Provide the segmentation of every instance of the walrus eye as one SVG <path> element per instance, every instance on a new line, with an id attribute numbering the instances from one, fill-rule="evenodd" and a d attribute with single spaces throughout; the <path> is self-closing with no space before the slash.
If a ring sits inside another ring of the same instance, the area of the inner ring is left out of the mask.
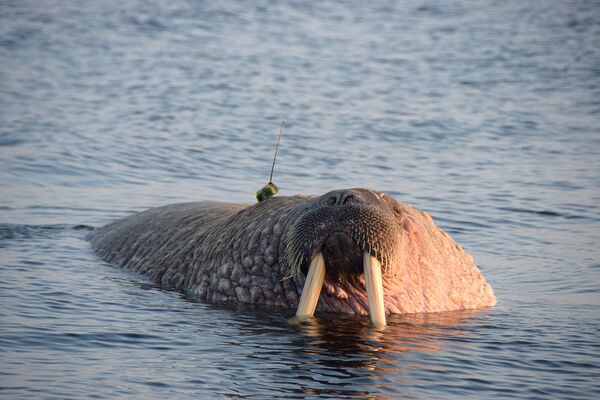
<path id="1" fill-rule="evenodd" d="M 399 205 L 395 204 L 392 207 L 395 214 L 400 215 L 402 214 L 402 211 Z"/>
<path id="2" fill-rule="evenodd" d="M 326 204 L 330 206 L 331 206 L 335 205 L 336 201 L 337 201 L 335 197 L 331 197 L 327 199 Z"/>

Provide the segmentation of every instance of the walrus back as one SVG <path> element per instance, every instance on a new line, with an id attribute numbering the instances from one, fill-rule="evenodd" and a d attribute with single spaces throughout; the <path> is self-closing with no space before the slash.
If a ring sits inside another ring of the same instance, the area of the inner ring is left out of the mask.
<path id="1" fill-rule="evenodd" d="M 211 231 L 211 229 L 247 206 L 236 204 L 230 204 L 211 202 L 194 202 L 168 205 L 147 210 L 119 220 L 91 232 L 87 238 L 91 243 L 93 250 L 101 257 L 108 262 L 145 275 L 163 286 L 179 289 L 186 286 L 186 279 L 190 279 L 190 271 L 186 271 L 193 265 L 193 261 L 202 259 L 202 254 L 198 254 L 198 249 L 202 249 L 202 244 Z"/>

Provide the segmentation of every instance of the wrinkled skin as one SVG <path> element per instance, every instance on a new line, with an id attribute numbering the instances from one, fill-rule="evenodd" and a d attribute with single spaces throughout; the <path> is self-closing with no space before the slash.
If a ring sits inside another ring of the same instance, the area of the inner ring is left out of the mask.
<path id="1" fill-rule="evenodd" d="M 204 301 L 261 304 L 292 309 L 297 307 L 309 263 L 318 252 L 323 251 L 326 267 L 325 281 L 316 312 L 337 312 L 363 315 L 368 313 L 361 256 L 364 251 L 375 256 L 382 264 L 385 313 L 415 313 L 486 307 L 496 303 L 493 291 L 469 255 L 444 232 L 435 226 L 430 216 L 379 192 L 365 189 L 345 189 L 333 191 L 318 197 L 296 196 L 273 198 L 251 206 L 221 203 L 186 203 L 154 208 L 117 221 L 94 231 L 88 237 L 94 250 L 107 261 L 148 276 L 163 287 L 184 291 Z"/>

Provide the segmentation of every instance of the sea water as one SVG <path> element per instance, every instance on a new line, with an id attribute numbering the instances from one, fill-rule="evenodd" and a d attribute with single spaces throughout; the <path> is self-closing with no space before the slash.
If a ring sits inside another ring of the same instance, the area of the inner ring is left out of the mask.
<path id="1" fill-rule="evenodd" d="M 0 2 L 0 392 L 2 398 L 354 398 L 600 398 L 600 7 L 596 1 L 458 1 L 344 2 L 32 1 Z M 144 277 L 110 266 L 97 257 L 83 238 L 89 230 L 148 207 L 183 201 L 212 200 L 253 204 L 253 194 L 266 183 L 281 120 L 287 122 L 273 179 L 282 194 L 320 194 L 335 188 L 371 187 L 432 214 L 434 220 L 471 254 L 497 294 L 498 306 L 485 310 L 391 317 L 385 331 L 372 330 L 367 317 L 321 316 L 301 326 L 288 323 L 293 311 L 195 303 L 181 294 L 162 290 Z"/>

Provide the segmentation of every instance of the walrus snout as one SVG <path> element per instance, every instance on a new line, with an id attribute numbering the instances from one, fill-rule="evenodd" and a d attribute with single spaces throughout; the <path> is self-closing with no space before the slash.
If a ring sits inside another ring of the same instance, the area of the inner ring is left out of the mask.
<path id="1" fill-rule="evenodd" d="M 362 254 L 366 252 L 378 258 L 384 269 L 385 274 L 393 273 L 393 263 L 396 259 L 400 234 L 400 221 L 389 201 L 380 193 L 364 189 L 346 189 L 332 191 L 311 201 L 288 230 L 284 238 L 285 244 L 282 255 L 290 276 L 300 273 L 306 274 L 313 259 L 317 253 L 324 251 L 324 260 L 331 275 L 355 275 L 363 273 L 362 262 Z"/>
<path id="2" fill-rule="evenodd" d="M 386 323 L 382 272 L 392 270 L 390 261 L 395 261 L 400 231 L 397 215 L 381 193 L 363 189 L 347 189 L 330 192 L 314 200 L 303 212 L 289 230 L 285 240 L 285 259 L 292 276 L 300 272 L 306 277 L 297 309 L 297 317 L 313 316 L 325 280 L 327 283 L 327 292 L 343 298 L 349 293 L 353 293 L 351 302 L 363 311 L 366 307 L 374 326 L 383 327 Z"/>
<path id="3" fill-rule="evenodd" d="M 323 252 L 327 269 L 330 275 L 336 276 L 341 275 L 361 274 L 363 272 L 362 257 L 362 252 L 355 241 L 345 233 L 341 232 L 334 232 L 326 238 L 323 248 Z"/>

